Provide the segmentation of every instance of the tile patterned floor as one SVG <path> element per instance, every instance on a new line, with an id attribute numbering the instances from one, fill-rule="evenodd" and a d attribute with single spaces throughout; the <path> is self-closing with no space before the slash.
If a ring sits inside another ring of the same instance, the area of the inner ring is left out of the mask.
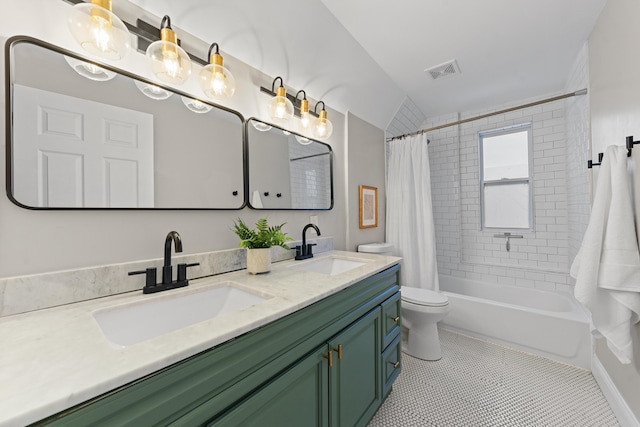
<path id="1" fill-rule="evenodd" d="M 611 427 L 620 426 L 590 372 L 441 329 L 440 334 L 443 356 L 441 360 L 434 362 L 423 361 L 403 354 L 403 371 L 394 384 L 393 391 L 367 427 L 492 426 Z"/>

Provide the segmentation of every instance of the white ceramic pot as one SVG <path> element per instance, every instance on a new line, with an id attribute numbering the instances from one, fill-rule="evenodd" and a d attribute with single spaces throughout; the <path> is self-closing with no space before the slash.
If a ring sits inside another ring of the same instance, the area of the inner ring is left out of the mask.
<path id="1" fill-rule="evenodd" d="M 247 266 L 247 269 L 250 274 L 256 274 L 265 273 L 270 271 L 271 261 L 271 253 L 270 248 L 260 248 L 258 249 L 247 249 L 247 258 L 246 262 Z"/>

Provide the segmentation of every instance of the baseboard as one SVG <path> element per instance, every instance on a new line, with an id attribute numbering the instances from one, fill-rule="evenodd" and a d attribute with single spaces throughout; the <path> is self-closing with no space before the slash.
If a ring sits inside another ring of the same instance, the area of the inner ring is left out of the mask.
<path id="1" fill-rule="evenodd" d="M 596 381 L 600 387 L 603 393 L 618 421 L 622 427 L 640 427 L 640 423 L 631 410 L 596 355 L 594 353 L 592 361 L 592 373 Z"/>

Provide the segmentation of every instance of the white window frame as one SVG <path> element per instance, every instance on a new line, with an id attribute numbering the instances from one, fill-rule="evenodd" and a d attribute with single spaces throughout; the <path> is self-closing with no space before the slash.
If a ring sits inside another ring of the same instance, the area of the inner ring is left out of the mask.
<path id="1" fill-rule="evenodd" d="M 532 133 L 532 122 L 502 128 L 479 132 L 478 137 L 479 167 L 480 189 L 480 230 L 485 230 L 493 232 L 497 231 L 512 232 L 534 231 L 534 208 L 533 204 L 534 200 L 533 191 L 533 156 Z M 508 178 L 497 180 L 491 180 L 485 181 L 484 176 L 484 169 L 483 142 L 484 138 L 520 132 L 527 130 L 528 144 L 528 177 L 518 178 Z M 484 191 L 486 187 L 513 184 L 518 183 L 528 183 L 529 193 L 529 209 L 528 216 L 529 228 L 486 227 L 484 223 L 485 214 Z"/>

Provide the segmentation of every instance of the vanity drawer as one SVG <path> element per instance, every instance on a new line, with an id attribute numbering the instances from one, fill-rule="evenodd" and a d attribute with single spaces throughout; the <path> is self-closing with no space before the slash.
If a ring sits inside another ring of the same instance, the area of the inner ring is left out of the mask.
<path id="1" fill-rule="evenodd" d="M 398 334 L 394 340 L 382 354 L 383 395 L 383 397 L 388 394 L 394 381 L 400 373 L 401 369 L 401 335 Z"/>
<path id="2" fill-rule="evenodd" d="M 385 349 L 396 337 L 400 333 L 401 319 L 401 296 L 400 292 L 397 292 L 382 303 L 382 348 Z"/>

